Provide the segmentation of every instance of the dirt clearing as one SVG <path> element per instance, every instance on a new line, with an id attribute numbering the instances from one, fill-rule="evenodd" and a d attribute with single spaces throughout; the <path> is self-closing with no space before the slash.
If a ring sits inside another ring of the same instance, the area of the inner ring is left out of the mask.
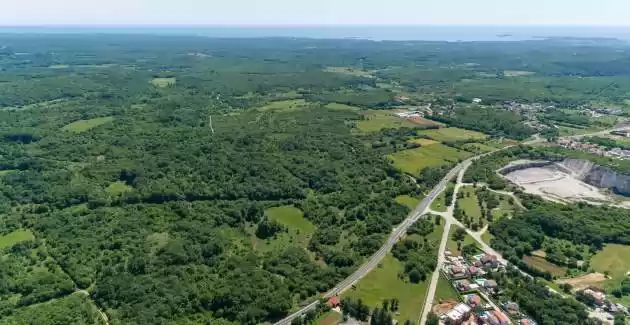
<path id="1" fill-rule="evenodd" d="M 579 277 L 568 279 L 561 279 L 556 281 L 557 283 L 562 284 L 568 283 L 575 289 L 580 290 L 584 289 L 590 286 L 598 286 L 598 284 L 607 280 L 606 276 L 601 273 L 591 273 Z"/>
<path id="2" fill-rule="evenodd" d="M 448 299 L 450 300 L 446 300 L 443 302 L 438 304 L 433 307 L 433 312 L 437 315 L 441 315 L 449 311 L 455 307 L 458 303 L 455 299 Z"/>

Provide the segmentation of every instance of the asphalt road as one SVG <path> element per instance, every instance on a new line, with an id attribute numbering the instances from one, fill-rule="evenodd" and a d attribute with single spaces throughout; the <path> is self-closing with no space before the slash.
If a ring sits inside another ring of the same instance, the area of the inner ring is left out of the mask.
<path id="1" fill-rule="evenodd" d="M 482 157 L 513 146 L 509 146 L 500 149 L 470 158 L 460 163 L 452 169 L 449 172 L 433 189 L 404 221 L 394 229 L 392 233 L 388 239 L 378 251 L 373 255 L 358 269 L 351 275 L 342 281 L 324 295 L 325 299 L 342 293 L 377 266 L 380 262 L 392 248 L 395 243 L 405 234 L 408 228 L 424 214 L 432 202 L 445 188 L 449 181 L 455 177 L 462 169 L 466 169 L 472 161 Z M 320 301 L 315 301 L 296 312 L 281 320 L 275 323 L 275 325 L 289 325 L 292 320 L 303 315 L 307 312 L 316 308 Z M 475 236 L 470 230 L 469 233 L 482 247 L 485 252 L 496 255 L 502 263 L 504 260 L 501 255 L 496 252 L 481 240 L 480 236 Z M 630 129 L 630 127 L 621 127 L 584 135 L 581 136 L 601 134 L 615 130 L 625 130 Z M 534 144 L 545 140 L 537 136 L 536 139 L 524 143 L 526 144 Z M 462 226 L 460 222 L 452 218 L 450 224 L 454 224 Z"/>
<path id="2" fill-rule="evenodd" d="M 407 229 L 423 215 L 430 205 L 433 200 L 444 190 L 450 180 L 456 176 L 457 174 L 469 161 L 468 160 L 458 164 L 452 169 L 447 174 L 420 203 L 405 220 L 394 229 L 388 239 L 378 251 L 374 254 L 360 267 L 351 275 L 339 283 L 325 294 L 323 298 L 326 298 L 337 295 L 348 289 L 356 282 L 376 267 L 402 236 L 406 234 Z M 294 319 L 317 307 L 320 301 L 315 301 L 296 312 L 281 320 L 275 323 L 277 325 L 288 325 Z"/>

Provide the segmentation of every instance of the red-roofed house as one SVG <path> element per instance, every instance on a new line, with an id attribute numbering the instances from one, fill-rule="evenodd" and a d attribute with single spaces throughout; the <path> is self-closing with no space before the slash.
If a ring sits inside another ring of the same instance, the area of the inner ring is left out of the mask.
<path id="1" fill-rule="evenodd" d="M 467 303 L 473 308 L 480 306 L 482 301 L 480 296 L 475 294 L 473 294 L 467 296 Z"/>
<path id="2" fill-rule="evenodd" d="M 329 298 L 326 303 L 330 308 L 334 308 L 340 305 L 340 300 L 338 296 L 333 296 Z"/>
<path id="3" fill-rule="evenodd" d="M 505 325 L 510 324 L 510 319 L 503 313 L 497 310 L 496 309 L 493 313 L 493 314 L 498 320 L 500 325 Z"/>

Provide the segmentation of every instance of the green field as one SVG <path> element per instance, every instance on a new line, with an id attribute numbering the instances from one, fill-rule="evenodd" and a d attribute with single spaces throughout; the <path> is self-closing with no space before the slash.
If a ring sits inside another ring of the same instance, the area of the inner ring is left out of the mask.
<path id="1" fill-rule="evenodd" d="M 442 144 L 434 144 L 426 146 L 397 152 L 389 156 L 395 167 L 404 172 L 415 175 L 425 168 L 430 167 L 437 167 L 449 162 L 457 162 L 462 159 L 469 157 L 472 153 L 446 146 Z"/>
<path id="2" fill-rule="evenodd" d="M 14 170 L 8 169 L 10 170 L 0 170 L 0 176 L 4 176 L 12 173 L 17 171 L 18 170 Z"/>
<path id="3" fill-rule="evenodd" d="M 255 236 L 256 225 L 249 226 L 249 231 L 251 235 L 252 246 L 259 252 L 268 252 L 276 250 L 281 250 L 289 246 L 298 246 L 306 249 L 312 235 L 315 230 L 315 226 L 303 217 L 302 211 L 292 206 L 271 207 L 265 211 L 265 215 L 271 219 L 274 220 L 287 227 L 287 231 L 278 233 L 275 237 L 267 239 L 261 239 Z"/>
<path id="4" fill-rule="evenodd" d="M 0 236 L 0 250 L 5 248 L 10 247 L 20 242 L 34 240 L 35 238 L 33 234 L 30 230 L 26 229 L 19 229 L 12 232 L 2 236 Z"/>
<path id="5" fill-rule="evenodd" d="M 86 120 L 79 120 L 66 125 L 61 130 L 68 131 L 78 133 L 84 132 L 96 127 L 113 121 L 115 117 L 111 116 L 105 116 L 107 117 L 102 117 Z"/>
<path id="6" fill-rule="evenodd" d="M 125 183 L 126 182 L 118 181 L 110 184 L 106 189 L 107 193 L 114 196 L 121 195 L 121 194 L 133 191 L 133 188 Z"/>
<path id="7" fill-rule="evenodd" d="M 555 276 L 565 276 L 567 269 L 564 267 L 559 266 L 549 262 L 546 259 L 534 256 L 524 256 L 523 261 L 527 264 L 540 270 L 549 272 Z"/>
<path id="8" fill-rule="evenodd" d="M 483 242 L 489 245 L 491 240 L 495 237 L 488 231 L 486 231 L 482 234 L 481 238 Z"/>
<path id="9" fill-rule="evenodd" d="M 360 108 L 355 106 L 351 106 L 343 104 L 337 103 L 329 103 L 324 106 L 327 108 L 337 110 L 348 110 L 357 111 L 362 109 Z"/>
<path id="10" fill-rule="evenodd" d="M 437 285 L 435 294 L 434 299 L 434 303 L 438 303 L 445 300 L 449 299 L 453 299 L 458 300 L 460 296 L 447 279 L 442 275 L 440 275 Z"/>
<path id="11" fill-rule="evenodd" d="M 591 267 L 596 271 L 602 273 L 607 272 L 615 281 L 623 278 L 627 272 L 630 272 L 630 246 L 615 244 L 607 244 L 602 250 L 592 257 L 591 262 Z"/>
<path id="12" fill-rule="evenodd" d="M 453 183 L 449 182 L 446 189 L 445 190 L 441 192 L 435 200 L 431 203 L 430 208 L 435 211 L 440 212 L 446 212 L 448 205 L 452 203 L 450 202 L 445 202 L 446 198 L 445 194 L 446 190 L 447 189 L 455 187 Z"/>
<path id="13" fill-rule="evenodd" d="M 490 152 L 495 150 L 498 148 L 481 143 L 467 143 L 462 146 L 465 150 L 478 154 L 480 154 Z"/>
<path id="14" fill-rule="evenodd" d="M 285 112 L 296 111 L 301 110 L 311 105 L 303 99 L 295 99 L 291 100 L 274 101 L 269 103 L 263 106 L 258 108 L 258 110 L 263 111 Z"/>
<path id="15" fill-rule="evenodd" d="M 345 74 L 354 76 L 367 77 L 373 77 L 369 71 L 362 70 L 357 68 L 347 67 L 326 67 L 323 71 L 329 72 Z"/>
<path id="16" fill-rule="evenodd" d="M 265 213 L 270 219 L 275 220 L 280 223 L 291 229 L 298 230 L 308 235 L 312 234 L 315 230 L 315 226 L 311 222 L 304 218 L 303 213 L 300 209 L 292 206 L 282 206 L 278 207 L 273 207 L 266 210 Z"/>
<path id="17" fill-rule="evenodd" d="M 463 194 L 463 198 L 457 200 L 458 204 L 466 215 L 473 218 L 474 220 L 478 220 L 481 216 L 481 208 L 478 202 L 477 196 L 475 193 L 475 188 L 472 186 L 462 186 L 459 192 Z"/>
<path id="18" fill-rule="evenodd" d="M 358 121 L 357 126 L 358 130 L 365 133 L 373 132 L 377 132 L 385 128 L 417 127 L 418 125 L 411 122 L 405 119 L 400 118 L 394 115 L 392 111 L 378 110 L 371 110 L 363 112 L 363 116 L 366 119 Z"/>
<path id="19" fill-rule="evenodd" d="M 506 70 L 505 69 L 504 74 L 506 77 L 514 77 L 527 76 L 535 74 L 535 72 L 528 71 L 510 70 Z"/>
<path id="20" fill-rule="evenodd" d="M 174 78 L 156 78 L 152 79 L 150 83 L 155 87 L 160 88 L 165 88 L 173 86 L 176 84 L 176 78 L 172 77 Z"/>
<path id="21" fill-rule="evenodd" d="M 421 131 L 420 133 L 429 137 L 437 141 L 442 141 L 440 142 L 449 141 L 472 140 L 482 140 L 487 138 L 487 135 L 476 131 L 467 130 L 453 127 L 443 128 L 427 130 Z"/>
<path id="22" fill-rule="evenodd" d="M 402 195 L 395 198 L 395 201 L 400 204 L 409 207 L 412 211 L 419 204 L 420 200 L 419 198 L 408 196 L 410 195 Z"/>
<path id="23" fill-rule="evenodd" d="M 420 313 L 420 309 L 424 301 L 428 285 L 428 280 L 417 284 L 406 282 L 400 279 L 399 274 L 403 272 L 403 264 L 391 255 L 387 255 L 378 266 L 357 283 L 356 289 L 350 289 L 343 294 L 344 297 L 360 298 L 365 303 L 372 308 L 381 306 L 383 300 L 395 298 L 399 299 L 399 309 L 400 315 L 395 315 L 394 318 L 401 322 L 408 320 L 414 321 L 418 319 Z"/>

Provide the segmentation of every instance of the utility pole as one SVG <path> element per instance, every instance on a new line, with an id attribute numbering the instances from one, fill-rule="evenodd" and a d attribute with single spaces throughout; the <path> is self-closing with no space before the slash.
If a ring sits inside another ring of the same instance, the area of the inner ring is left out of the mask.
<path id="1" fill-rule="evenodd" d="M 209 124 L 212 134 L 214 135 L 215 132 L 214 131 L 212 124 L 212 119 L 210 114 L 209 117 Z"/>

